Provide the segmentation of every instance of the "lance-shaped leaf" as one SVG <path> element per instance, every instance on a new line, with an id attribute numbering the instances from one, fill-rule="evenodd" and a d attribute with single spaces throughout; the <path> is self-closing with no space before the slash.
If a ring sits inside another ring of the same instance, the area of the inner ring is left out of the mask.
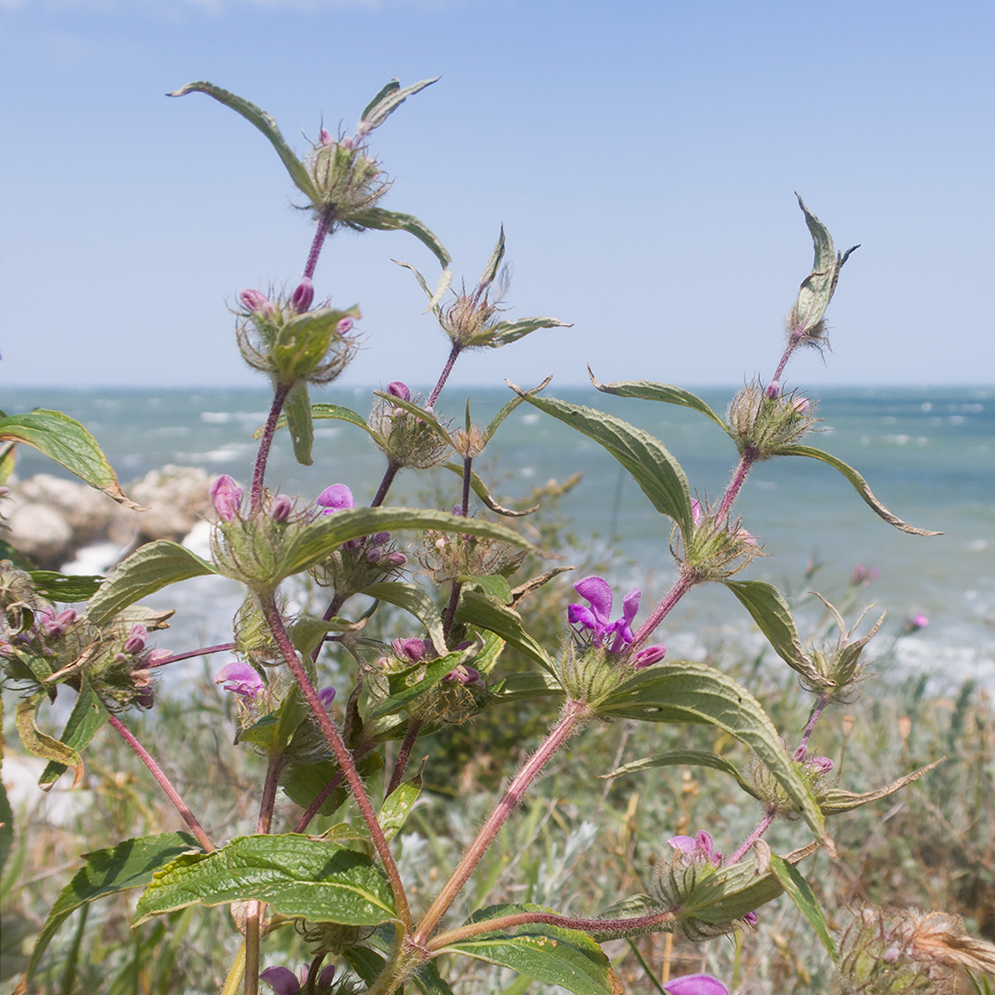
<path id="1" fill-rule="evenodd" d="M 74 603 L 87 600 L 95 594 L 104 578 L 96 575 L 64 575 L 56 571 L 38 570 L 29 571 L 36 593 L 52 601 L 64 603 Z"/>
<path id="2" fill-rule="evenodd" d="M 365 134 L 380 126 L 387 118 L 395 110 L 410 96 L 422 90 L 437 81 L 441 77 L 435 77 L 401 88 L 399 81 L 394 79 L 387 83 L 377 94 L 364 109 L 360 123 L 360 128 Z"/>
<path id="3" fill-rule="evenodd" d="M 380 208 L 373 207 L 350 212 L 347 224 L 353 228 L 384 230 L 402 230 L 407 231 L 428 247 L 440 262 L 443 268 L 447 267 L 451 260 L 450 255 L 441 242 L 424 223 L 412 215 L 390 211 Z"/>
<path id="4" fill-rule="evenodd" d="M 375 440 L 382 441 L 378 433 L 371 429 L 364 418 L 356 412 L 344 406 L 322 403 L 311 404 L 311 420 L 341 420 L 346 421 L 363 429 Z M 279 416 L 276 426 L 277 430 L 288 427 L 288 421 L 287 416 L 285 412 Z M 253 434 L 254 439 L 260 439 L 265 430 L 265 426 L 261 426 Z"/>
<path id="5" fill-rule="evenodd" d="M 88 605 L 85 616 L 94 624 L 99 625 L 142 598 L 171 584 L 194 577 L 217 573 L 214 566 L 183 546 L 168 540 L 157 540 L 142 546 L 121 563 L 106 579 Z"/>
<path id="6" fill-rule="evenodd" d="M 728 424 L 704 401 L 692 393 L 676 386 L 646 381 L 625 381 L 606 383 L 598 383 L 589 365 L 588 370 L 591 381 L 596 389 L 602 392 L 622 397 L 651 400 L 686 407 L 704 414 L 725 431 L 731 434 Z"/>
<path id="7" fill-rule="evenodd" d="M 794 670 L 808 676 L 813 675 L 812 667 L 803 650 L 794 620 L 788 605 L 776 587 L 766 582 L 754 580 L 744 581 L 730 581 L 724 582 L 747 610 L 779 656 Z"/>
<path id="8" fill-rule="evenodd" d="M 819 460 L 838 470 L 851 484 L 869 506 L 886 522 L 904 532 L 915 535 L 928 536 L 942 535 L 946 533 L 927 530 L 910 525 L 891 513 L 875 496 L 860 473 L 838 458 L 817 448 L 800 445 L 790 445 L 779 450 L 773 455 L 790 456 L 803 456 Z"/>
<path id="9" fill-rule="evenodd" d="M 500 701 L 529 700 L 550 696 L 564 696 L 563 688 L 552 674 L 545 671 L 533 671 L 508 674 L 489 689 L 494 699 Z"/>
<path id="10" fill-rule="evenodd" d="M 643 770 L 675 766 L 686 766 L 707 767 L 721 771 L 733 777 L 744 791 L 756 798 L 760 797 L 753 786 L 741 773 L 737 767 L 725 758 L 711 752 L 687 750 L 683 751 L 673 751 L 644 758 L 626 764 L 605 775 L 599 775 L 603 778 L 614 778 Z"/>
<path id="11" fill-rule="evenodd" d="M 446 643 L 441 615 L 431 597 L 421 588 L 412 584 L 397 582 L 382 582 L 365 587 L 361 593 L 404 609 L 418 619 L 424 625 L 434 646 L 441 649 L 445 647 Z"/>
<path id="12" fill-rule="evenodd" d="M 123 494 L 115 474 L 94 437 L 77 421 L 60 412 L 38 409 L 24 414 L 0 418 L 0 442 L 11 441 L 30 445 L 63 466 L 91 486 L 101 490 L 120 504 L 133 510 L 141 510 L 141 506 L 132 502 Z"/>
<path id="13" fill-rule="evenodd" d="M 63 769 L 72 768 L 74 772 L 73 787 L 76 787 L 82 778 L 84 770 L 82 761 L 77 751 L 69 745 L 46 734 L 37 728 L 35 721 L 38 708 L 45 695 L 41 693 L 29 699 L 23 700 L 18 704 L 15 713 L 15 722 L 22 745 L 31 755 L 62 765 Z"/>
<path id="14" fill-rule="evenodd" d="M 206 94 L 237 112 L 263 133 L 277 152 L 295 186 L 318 208 L 320 208 L 320 197 L 304 165 L 289 147 L 282 135 L 274 119 L 255 105 L 240 97 L 209 82 L 203 81 L 190 82 L 167 96 L 179 97 L 191 92 L 201 92 Z"/>
<path id="15" fill-rule="evenodd" d="M 656 510 L 676 521 L 685 537 L 693 532 L 693 517 L 689 485 L 683 469 L 665 447 L 652 435 L 608 414 L 583 406 L 525 393 L 515 385 L 509 384 L 527 402 L 566 423 L 603 446 L 633 476 Z"/>
<path id="16" fill-rule="evenodd" d="M 26 987 L 38 967 L 45 950 L 62 923 L 78 908 L 97 899 L 133 888 L 145 886 L 151 879 L 154 871 L 183 853 L 199 850 L 199 845 L 193 837 L 185 833 L 168 833 L 127 840 L 112 848 L 92 852 L 85 855 L 86 863 L 63 890 L 53 907 L 35 943 L 23 983 Z"/>
<path id="17" fill-rule="evenodd" d="M 796 810 L 800 812 L 829 854 L 835 855 L 835 847 L 825 831 L 822 814 L 808 784 L 786 751 L 778 732 L 761 705 L 748 690 L 727 675 L 710 666 L 684 661 L 666 661 L 638 673 L 618 687 L 597 709 L 599 715 L 609 718 L 628 718 L 650 721 L 708 724 L 722 729 L 748 746 L 782 786 Z"/>
<path id="18" fill-rule="evenodd" d="M 504 526 L 476 519 L 470 519 L 431 509 L 388 508 L 361 508 L 345 509 L 322 517 L 299 532 L 291 541 L 285 551 L 285 571 L 287 575 L 303 571 L 317 564 L 345 541 L 386 531 L 396 531 L 404 529 L 426 529 L 492 538 L 519 547 L 532 547 L 528 541 Z"/>
<path id="19" fill-rule="evenodd" d="M 309 466 L 313 463 L 311 452 L 314 440 L 311 403 L 306 382 L 300 381 L 289 392 L 285 402 L 285 412 L 293 444 L 295 457 L 298 463 Z"/>
<path id="20" fill-rule="evenodd" d="M 881 788 L 863 793 L 854 793 L 837 788 L 832 788 L 819 792 L 819 804 L 825 815 L 833 815 L 853 809 L 888 796 L 892 794 L 908 784 L 913 782 L 945 761 L 946 756 L 896 780 Z"/>
<path id="21" fill-rule="evenodd" d="M 422 314 L 431 311 L 437 315 L 439 314 L 439 304 L 442 298 L 451 285 L 453 275 L 451 270 L 447 268 L 443 269 L 436 289 L 433 291 L 424 277 L 414 265 L 394 259 L 394 263 L 411 271 L 429 299 L 429 303 Z"/>
<path id="22" fill-rule="evenodd" d="M 386 799 L 378 814 L 377 818 L 385 837 L 388 841 L 394 838 L 402 829 L 420 794 L 422 785 L 422 775 L 420 770 L 415 777 L 401 783 Z"/>
<path id="23" fill-rule="evenodd" d="M 61 736 L 60 741 L 74 751 L 78 756 L 89 744 L 96 733 L 107 720 L 108 713 L 85 673 L 81 673 L 79 691 L 75 704 Z M 48 790 L 68 768 L 65 763 L 51 759 L 37 782 L 42 789 Z"/>
<path id="24" fill-rule="evenodd" d="M 780 856 L 770 855 L 770 868 L 785 891 L 812 926 L 830 956 L 836 958 L 836 945 L 827 923 L 822 909 L 807 879 L 790 863 Z"/>
<path id="25" fill-rule="evenodd" d="M 399 712 L 444 679 L 447 675 L 467 658 L 468 650 L 460 650 L 448 654 L 436 660 L 425 663 L 420 663 L 388 676 L 388 697 L 374 705 L 367 717 L 370 721 Z"/>
<path id="26" fill-rule="evenodd" d="M 514 970 L 547 985 L 559 985 L 579 995 L 613 995 L 611 966 L 600 946 L 585 933 L 543 923 L 528 923 L 511 930 L 499 930 L 454 943 L 443 948 L 445 952 L 458 953 Z M 506 905 L 490 907 L 474 914 L 467 922 L 474 924 L 522 912 L 537 912 L 552 913 L 550 909 L 535 905 Z"/>
<path id="27" fill-rule="evenodd" d="M 521 617 L 516 611 L 476 591 L 464 591 L 461 596 L 456 614 L 456 621 L 470 623 L 477 627 L 494 633 L 538 663 L 548 671 L 553 672 L 553 662 L 541 645 L 524 629 Z"/>
<path id="28" fill-rule="evenodd" d="M 486 330 L 474 335 L 473 347 L 482 347 L 499 348 L 519 340 L 537 330 L 545 328 L 572 327 L 572 323 L 564 322 L 556 318 L 548 316 L 536 316 L 513 321 L 501 321 L 489 326 Z"/>
<path id="29" fill-rule="evenodd" d="M 827 229 L 807 208 L 801 197 L 796 194 L 813 241 L 815 255 L 811 274 L 802 282 L 796 303 L 789 317 L 789 325 L 792 333 L 810 333 L 822 320 L 836 287 L 840 270 L 849 256 L 858 246 L 854 246 L 841 255 L 835 253 L 832 239 Z"/>
<path id="30" fill-rule="evenodd" d="M 7 483 L 14 471 L 16 456 L 16 444 L 12 441 L 8 441 L 0 443 L 0 486 Z M 4 411 L 0 411 L 0 419 L 4 419 L 7 417 Z"/>
<path id="31" fill-rule="evenodd" d="M 470 481 L 472 490 L 487 508 L 496 514 L 506 517 L 524 517 L 538 510 L 539 504 L 535 505 L 528 509 L 518 510 L 503 507 L 493 498 L 483 480 L 475 471 L 471 471 Z M 464 467 L 459 464 L 447 462 L 441 465 L 462 479 L 464 473 Z"/>
<path id="32" fill-rule="evenodd" d="M 156 873 L 137 905 L 134 927 L 151 918 L 198 902 L 208 906 L 258 899 L 271 905 L 275 911 L 291 916 L 304 916 L 315 922 L 333 922 L 348 925 L 374 925 L 392 920 L 396 915 L 388 881 L 367 856 L 329 841 L 296 834 L 240 836 L 212 854 L 184 854 Z"/>

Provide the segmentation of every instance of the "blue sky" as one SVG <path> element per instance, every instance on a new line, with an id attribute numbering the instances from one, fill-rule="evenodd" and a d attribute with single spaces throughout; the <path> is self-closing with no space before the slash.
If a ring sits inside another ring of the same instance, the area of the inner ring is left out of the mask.
<path id="1" fill-rule="evenodd" d="M 191 79 L 209 79 L 268 109 L 300 153 L 321 125 L 350 132 L 368 99 L 392 76 L 406 84 L 441 74 L 442 80 L 407 102 L 374 136 L 373 147 L 395 184 L 383 206 L 419 216 L 449 246 L 455 274 L 475 283 L 503 221 L 513 268 L 509 316 L 555 315 L 575 327 L 541 332 L 508 348 L 461 358 L 453 382 L 467 384 L 534 383 L 551 373 L 560 384 L 585 382 L 588 362 L 601 380 L 641 378 L 687 384 L 732 384 L 772 370 L 782 345 L 784 317 L 811 262 L 811 245 L 792 192 L 799 191 L 842 248 L 862 243 L 844 270 L 829 316 L 832 353 L 802 355 L 788 370 L 792 384 L 995 383 L 995 338 L 991 313 L 995 219 L 995 3 L 904 0 L 630 2 L 626 0 L 338 0 L 0 0 L 0 314 L 0 384 L 18 385 L 253 385 L 261 381 L 239 364 L 227 307 L 242 288 L 297 282 L 311 237 L 307 214 L 292 210 L 293 189 L 271 147 L 245 121 L 200 93 L 172 101 L 163 95 Z M 315 277 L 318 295 L 362 307 L 365 344 L 345 383 L 432 382 L 448 349 L 409 273 L 390 263 L 396 257 L 437 273 L 429 252 L 404 233 L 340 234 L 327 245 Z"/>

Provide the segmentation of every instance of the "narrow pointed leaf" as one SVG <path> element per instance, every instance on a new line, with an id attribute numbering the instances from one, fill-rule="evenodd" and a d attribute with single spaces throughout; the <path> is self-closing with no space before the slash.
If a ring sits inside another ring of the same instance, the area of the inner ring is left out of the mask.
<path id="1" fill-rule="evenodd" d="M 847 811 L 888 796 L 916 780 L 945 761 L 944 757 L 894 781 L 884 787 L 863 793 L 853 793 L 837 788 L 832 788 L 820 794 L 819 801 L 820 807 L 825 815 L 832 815 Z"/>
<path id="2" fill-rule="evenodd" d="M 47 946 L 64 921 L 78 908 L 100 898 L 133 888 L 145 886 L 151 879 L 154 871 L 183 853 L 200 850 L 199 845 L 193 837 L 185 833 L 167 833 L 124 841 L 114 847 L 85 854 L 86 863 L 63 890 L 52 909 L 35 943 L 24 979 L 26 985 L 37 970 Z"/>
<path id="3" fill-rule="evenodd" d="M 12 441 L 0 443 L 0 486 L 7 483 L 14 471 L 16 458 L 16 444 Z M 8 416 L 0 410 L 0 419 L 4 419 Z"/>
<path id="4" fill-rule="evenodd" d="M 378 821 L 387 840 L 393 839 L 402 829 L 420 794 L 422 785 L 422 778 L 420 772 L 417 776 L 403 782 L 395 789 L 385 801 L 378 814 Z"/>
<path id="5" fill-rule="evenodd" d="M 210 906 L 257 899 L 269 903 L 275 911 L 291 916 L 304 916 L 315 922 L 332 922 L 350 925 L 374 925 L 392 920 L 396 915 L 388 881 L 367 856 L 329 841 L 296 834 L 240 836 L 212 854 L 183 854 L 154 875 L 153 880 L 139 900 L 133 925 L 137 926 L 151 918 L 198 902 Z"/>
<path id="6" fill-rule="evenodd" d="M 689 485 L 682 467 L 660 442 L 650 434 L 608 414 L 583 406 L 524 393 L 518 388 L 512 386 L 527 402 L 564 422 L 600 444 L 631 474 L 657 511 L 673 519 L 686 537 L 693 531 L 693 518 Z"/>
<path id="7" fill-rule="evenodd" d="M 423 995 L 455 995 L 448 984 L 440 975 L 436 961 L 432 960 L 419 968 L 412 978 L 415 985 Z"/>
<path id="8" fill-rule="evenodd" d="M 745 791 L 755 798 L 760 798 L 751 783 L 742 775 L 737 767 L 725 758 L 707 751 L 671 751 L 631 762 L 605 775 L 599 775 L 603 778 L 612 778 L 649 769 L 676 766 L 687 766 L 708 767 L 731 775 Z"/>
<path id="9" fill-rule="evenodd" d="M 348 223 L 351 227 L 381 230 L 403 230 L 407 231 L 428 247 L 439 260 L 444 269 L 451 263 L 451 257 L 439 239 L 418 219 L 411 215 L 389 211 L 374 207 L 350 213 Z"/>
<path id="10" fill-rule="evenodd" d="M 541 645 L 524 629 L 521 617 L 515 610 L 497 602 L 483 594 L 473 591 L 463 591 L 456 613 L 456 621 L 469 623 L 479 628 L 494 633 L 551 672 L 553 668 L 553 662 Z"/>
<path id="11" fill-rule="evenodd" d="M 365 947 L 353 946 L 345 949 L 341 956 L 351 968 L 367 986 L 371 986 L 387 964 L 385 959 L 378 953 Z"/>
<path id="12" fill-rule="evenodd" d="M 64 769 L 72 768 L 74 772 L 73 787 L 76 787 L 82 778 L 84 770 L 82 761 L 77 751 L 70 746 L 42 732 L 35 724 L 37 709 L 45 694 L 41 694 L 18 703 L 15 713 L 15 722 L 22 746 L 32 755 L 62 765 Z"/>
<path id="13" fill-rule="evenodd" d="M 776 587 L 766 582 L 753 580 L 745 581 L 730 581 L 723 582 L 745 607 L 779 656 L 793 669 L 803 674 L 810 673 L 811 667 L 804 653 L 793 617 L 787 603 Z"/>
<path id="14" fill-rule="evenodd" d="M 40 595 L 54 601 L 64 603 L 75 603 L 88 600 L 95 594 L 104 578 L 96 575 L 64 575 L 56 571 L 38 570 L 31 570 L 30 573 L 35 590 Z"/>
<path id="15" fill-rule="evenodd" d="M 506 508 L 499 504 L 490 493 L 485 483 L 475 471 L 471 471 L 471 488 L 484 505 L 491 511 L 505 517 L 524 517 L 535 512 L 540 506 L 536 505 L 524 510 L 518 510 Z M 441 465 L 462 479 L 465 469 L 457 463 L 445 463 Z"/>
<path id="16" fill-rule="evenodd" d="M 23 414 L 0 418 L 0 442 L 9 441 L 18 442 L 31 446 L 62 465 L 91 486 L 101 490 L 117 502 L 133 510 L 141 510 L 141 506 L 131 501 L 123 494 L 116 476 L 95 438 L 77 421 L 60 412 L 40 409 Z"/>
<path id="17" fill-rule="evenodd" d="M 492 439 L 498 428 L 511 413 L 524 402 L 524 397 L 517 395 L 501 408 L 488 425 L 485 434 L 486 439 L 488 442 Z"/>
<path id="18" fill-rule="evenodd" d="M 599 391 L 622 397 L 651 400 L 686 407 L 704 414 L 725 431 L 730 432 L 728 424 L 704 401 L 692 393 L 676 386 L 646 381 L 622 381 L 602 384 L 597 381 L 589 366 L 588 370 L 593 385 Z"/>
<path id="19" fill-rule="evenodd" d="M 0 880 L 3 874 L 13 841 L 13 828 L 14 818 L 7 794 L 2 782 L 0 782 Z"/>
<path id="20" fill-rule="evenodd" d="M 474 345 L 483 345 L 493 348 L 499 348 L 519 340 L 537 330 L 545 328 L 572 327 L 572 323 L 567 323 L 553 317 L 545 316 L 527 318 L 512 322 L 508 321 L 499 322 L 490 327 L 486 336 L 482 333 L 474 337 Z"/>
<path id="21" fill-rule="evenodd" d="M 628 718 L 650 721 L 708 724 L 722 729 L 748 746 L 779 782 L 792 802 L 830 855 L 834 855 L 835 849 L 825 829 L 822 814 L 808 785 L 788 755 L 777 730 L 759 702 L 741 685 L 725 674 L 708 665 L 682 661 L 666 661 L 638 673 L 624 683 L 598 706 L 598 714 L 608 718 Z"/>
<path id="22" fill-rule="evenodd" d="M 480 286 L 489 286 L 496 278 L 503 258 L 505 253 L 505 235 L 502 223 L 500 229 L 499 236 L 494 249 L 480 279 Z"/>
<path id="23" fill-rule="evenodd" d="M 298 382 L 288 394 L 284 405 L 296 459 L 299 464 L 310 466 L 313 462 L 311 452 L 314 438 L 311 405 L 306 382 Z"/>
<path id="24" fill-rule="evenodd" d="M 268 114 L 252 103 L 207 81 L 195 81 L 187 84 L 168 95 L 174 97 L 179 97 L 191 92 L 202 92 L 235 111 L 256 127 L 271 143 L 278 154 L 293 182 L 309 199 L 316 208 L 320 208 L 320 197 L 304 165 L 285 141 L 274 119 Z"/>
<path id="25" fill-rule="evenodd" d="M 543 923 L 529 923 L 512 930 L 500 930 L 447 946 L 445 951 L 461 954 L 514 970 L 546 985 L 559 985 L 579 995 L 613 995 L 610 963 L 598 944 L 588 934 Z M 472 916 L 468 922 L 476 923 L 523 911 L 552 911 L 535 905 L 510 905 L 488 908 Z"/>
<path id="26" fill-rule="evenodd" d="M 217 573 L 214 566 L 179 544 L 168 540 L 157 540 L 142 546 L 120 564 L 106 579 L 97 593 L 91 600 L 86 611 L 87 618 L 94 624 L 99 625 L 142 598 L 171 584 L 194 577 Z"/>
<path id="27" fill-rule="evenodd" d="M 361 122 L 367 133 L 382 124 L 391 113 L 395 110 L 409 97 L 436 82 L 441 77 L 435 77 L 401 88 L 398 80 L 393 80 L 384 86 L 363 111 Z"/>
<path id="28" fill-rule="evenodd" d="M 301 531 L 292 541 L 285 552 L 285 567 L 287 575 L 313 567 L 347 540 L 375 534 L 382 531 L 398 531 L 404 529 L 425 529 L 486 537 L 506 542 L 519 548 L 532 546 L 529 542 L 506 527 L 477 519 L 467 519 L 444 512 L 427 509 L 389 508 L 356 508 L 343 510 L 324 516 Z"/>
<path id="29" fill-rule="evenodd" d="M 374 438 L 378 438 L 377 433 L 373 432 L 363 417 L 349 408 L 334 404 L 316 403 L 311 405 L 311 420 L 341 420 L 346 421 L 361 428 Z M 277 430 L 288 427 L 288 420 L 285 413 L 280 415 L 276 426 Z M 253 439 L 260 439 L 266 427 L 261 426 L 253 434 Z"/>
<path id="30" fill-rule="evenodd" d="M 451 285 L 453 275 L 451 269 L 444 268 L 435 291 L 431 290 L 426 280 L 414 265 L 394 259 L 395 264 L 410 270 L 414 275 L 429 299 L 429 303 L 424 312 L 434 311 L 444 295 Z"/>
<path id="31" fill-rule="evenodd" d="M 835 284 L 836 270 L 836 257 L 832 239 L 827 229 L 807 208 L 801 198 L 796 194 L 812 239 L 815 253 L 812 272 L 801 284 L 796 304 L 790 318 L 792 329 L 811 330 L 821 321 L 829 304 Z"/>
<path id="32" fill-rule="evenodd" d="M 798 870 L 782 857 L 773 854 L 770 859 L 770 867 L 785 891 L 808 921 L 830 955 L 836 958 L 836 945 L 827 923 L 822 909 L 808 881 Z"/>
<path id="33" fill-rule="evenodd" d="M 445 647 L 446 643 L 441 615 L 432 598 L 421 588 L 416 585 L 398 582 L 384 582 L 367 586 L 361 593 L 404 609 L 415 617 L 424 625 L 434 646 L 441 649 Z"/>
<path id="34" fill-rule="evenodd" d="M 394 406 L 407 412 L 425 423 L 433 432 L 442 443 L 452 446 L 452 440 L 446 428 L 431 411 L 427 411 L 419 405 L 382 391 L 374 391 L 374 395 L 386 401 Z"/>
<path id="35" fill-rule="evenodd" d="M 80 687 L 74 707 L 61 736 L 60 740 L 78 755 L 87 747 L 96 733 L 106 723 L 108 714 L 106 709 L 85 673 L 80 673 Z M 50 760 L 39 780 L 38 785 L 46 790 L 53 785 L 68 768 L 66 764 L 55 760 Z"/>
<path id="36" fill-rule="evenodd" d="M 884 521 L 902 531 L 911 534 L 925 536 L 933 536 L 945 534 L 944 532 L 932 531 L 912 526 L 891 513 L 874 495 L 864 479 L 857 471 L 835 456 L 813 447 L 798 445 L 791 445 L 780 450 L 774 455 L 793 456 L 803 456 L 819 460 L 836 469 L 848 480 L 868 506 L 872 508 Z"/>

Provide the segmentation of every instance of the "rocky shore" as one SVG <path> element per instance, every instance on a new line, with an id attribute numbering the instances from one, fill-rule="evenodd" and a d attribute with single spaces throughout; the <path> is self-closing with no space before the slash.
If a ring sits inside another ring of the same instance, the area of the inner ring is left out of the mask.
<path id="1" fill-rule="evenodd" d="M 118 559 L 141 543 L 156 539 L 183 540 L 199 521 L 213 518 L 213 509 L 209 495 L 210 477 L 203 469 L 168 465 L 122 487 L 129 498 L 145 510 L 136 512 L 123 507 L 101 492 L 80 482 L 42 473 L 9 485 L 9 494 L 0 507 L 0 537 L 40 568 L 57 570 L 73 560 L 82 549 L 99 543 L 116 547 Z"/>

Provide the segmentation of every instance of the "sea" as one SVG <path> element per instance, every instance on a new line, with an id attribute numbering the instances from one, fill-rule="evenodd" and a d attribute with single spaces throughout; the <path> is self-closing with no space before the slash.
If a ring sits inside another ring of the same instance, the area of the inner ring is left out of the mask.
<path id="1" fill-rule="evenodd" d="M 885 610 L 877 657 L 892 676 L 919 675 L 950 689 L 971 678 L 995 693 L 995 387 L 852 387 L 825 390 L 817 404 L 817 430 L 807 441 L 857 468 L 882 503 L 905 522 L 945 533 L 931 538 L 902 533 L 878 518 L 837 470 L 811 459 L 781 458 L 756 465 L 734 507 L 743 527 L 762 541 L 762 553 L 738 576 L 771 581 L 799 601 L 801 622 L 815 622 L 813 589 L 835 603 L 844 598 L 855 570 L 874 579 L 854 593 L 848 626 L 868 607 L 861 633 Z M 551 481 L 581 480 L 558 501 L 565 524 L 564 562 L 584 572 L 599 562 L 616 590 L 616 601 L 633 586 L 643 590 L 641 618 L 677 575 L 670 550 L 671 523 L 656 513 L 637 485 L 599 445 L 524 403 L 503 423 L 477 466 L 495 494 L 512 501 Z M 200 467 L 247 482 L 257 447 L 251 435 L 265 422 L 270 395 L 253 389 L 95 389 L 3 388 L 0 405 L 9 415 L 39 407 L 63 411 L 89 427 L 124 484 L 166 464 Z M 686 408 L 601 394 L 591 388 L 549 388 L 551 396 L 604 410 L 656 435 L 681 464 L 700 499 L 718 500 L 738 458 L 732 442 L 712 421 Z M 383 459 L 360 428 L 342 421 L 316 422 L 313 466 L 296 464 L 287 433 L 278 433 L 267 473 L 267 486 L 310 500 L 331 483 L 348 483 L 358 504 L 371 500 L 383 472 Z M 656 635 L 680 658 L 702 658 L 717 648 L 759 653 L 761 638 L 737 601 L 719 584 L 692 590 Z M 215 577 L 190 580 L 152 597 L 150 604 L 178 609 L 172 628 L 158 643 L 174 651 L 226 641 L 240 595 L 234 583 Z M 458 477 L 439 469 L 433 477 L 402 471 L 387 503 L 423 498 L 449 508 L 458 501 Z M 461 426 L 468 399 L 474 423 L 485 424 L 512 395 L 497 389 L 450 390 L 442 396 L 437 412 Z M 368 414 L 373 400 L 370 388 L 331 388 L 312 397 Z M 84 551 L 68 570 L 84 573 L 106 570 L 120 551 L 98 546 Z M 41 472 L 69 475 L 35 451 L 21 446 L 16 473 L 22 478 Z M 736 388 L 697 391 L 717 412 L 724 413 Z M 188 541 L 204 553 L 205 530 L 199 527 Z"/>

